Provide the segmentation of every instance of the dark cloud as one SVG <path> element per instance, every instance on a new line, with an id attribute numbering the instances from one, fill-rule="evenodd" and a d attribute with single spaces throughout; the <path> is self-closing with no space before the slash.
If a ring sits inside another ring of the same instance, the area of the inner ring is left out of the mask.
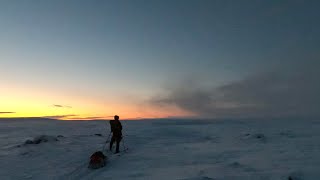
<path id="1" fill-rule="evenodd" d="M 152 104 L 164 107 L 173 105 L 202 117 L 230 117 L 234 118 L 239 117 L 243 118 L 254 117 L 320 117 L 320 85 L 319 81 L 320 73 L 316 68 L 307 67 L 305 68 L 296 68 L 295 70 L 285 71 L 278 70 L 270 72 L 257 74 L 239 81 L 230 83 L 216 88 L 204 87 L 195 85 L 196 83 L 181 84 L 171 88 L 165 95 L 157 96 L 151 100 Z"/>
<path id="2" fill-rule="evenodd" d="M 57 119 L 69 119 L 71 117 L 78 116 L 74 114 L 67 114 L 65 115 L 59 115 L 47 116 L 43 116 L 40 118 L 44 118 Z"/>
<path id="3" fill-rule="evenodd" d="M 75 117 L 69 118 L 67 119 L 76 120 L 99 120 L 110 119 L 110 118 L 108 115 L 107 117 L 103 116 L 90 116 L 88 117 Z"/>
<path id="4" fill-rule="evenodd" d="M 71 114 L 67 114 L 66 115 L 62 115 L 46 116 L 42 116 L 41 118 L 59 119 L 78 120 L 101 120 L 113 118 L 113 116 L 93 116 L 83 117 L 79 117 L 79 115 Z"/>
<path id="5" fill-rule="evenodd" d="M 0 112 L 0 114 L 12 114 L 17 112 Z"/>
<path id="6" fill-rule="evenodd" d="M 51 106 L 59 108 L 73 108 L 70 106 L 62 105 L 58 104 L 54 104 Z"/>

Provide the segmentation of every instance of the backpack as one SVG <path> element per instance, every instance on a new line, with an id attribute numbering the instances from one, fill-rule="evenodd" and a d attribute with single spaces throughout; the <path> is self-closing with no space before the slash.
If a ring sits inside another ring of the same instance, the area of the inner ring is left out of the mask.
<path id="1" fill-rule="evenodd" d="M 111 120 L 110 123 L 112 132 L 121 132 L 122 128 L 122 126 L 119 120 Z"/>

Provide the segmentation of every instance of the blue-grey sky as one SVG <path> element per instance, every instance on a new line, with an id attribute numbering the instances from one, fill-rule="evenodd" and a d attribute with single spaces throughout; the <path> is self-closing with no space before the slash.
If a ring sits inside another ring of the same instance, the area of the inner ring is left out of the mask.
<path id="1" fill-rule="evenodd" d="M 146 106 L 157 106 L 151 112 L 141 112 L 126 116 L 152 116 L 158 105 L 173 106 L 200 116 L 227 116 L 239 111 L 252 114 L 275 115 L 282 114 L 274 110 L 266 111 L 250 109 L 225 109 L 225 99 L 217 101 L 212 99 L 216 91 L 237 83 L 246 83 L 253 78 L 267 76 L 264 74 L 278 74 L 277 82 L 283 84 L 295 82 L 292 78 L 281 78 L 297 72 L 308 72 L 311 66 L 316 73 L 302 79 L 316 81 L 317 69 L 320 65 L 319 61 L 320 37 L 320 24 L 319 1 L 301 1 L 297 0 L 269 1 L 254 0 L 234 1 L 204 1 L 189 0 L 151 1 L 142 0 L 132 1 L 92 1 L 74 0 L 66 1 L 32 0 L 26 1 L 4 0 L 0 2 L 0 36 L 1 86 L 15 88 L 16 94 L 10 94 L 9 91 L 2 92 L 2 96 L 10 97 L 30 89 L 37 91 L 49 91 L 57 95 L 60 102 L 54 102 L 50 104 L 66 104 L 73 107 L 77 106 L 76 101 L 63 99 L 62 97 L 71 96 L 88 99 L 103 108 L 101 104 L 107 103 L 110 107 L 114 104 L 135 106 L 142 103 Z M 269 93 L 256 93 L 256 86 L 261 87 L 262 79 L 257 79 L 247 91 L 260 96 L 249 102 L 254 106 L 260 103 L 265 104 L 267 102 L 255 102 Z M 211 91 L 199 102 L 193 103 L 201 98 L 185 93 L 185 97 L 176 97 L 191 89 L 195 93 Z M 244 103 L 236 98 L 228 101 L 234 107 Z M 7 109 L 2 105 L 0 111 L 18 111 L 15 109 Z M 239 93 L 237 88 L 232 90 L 230 97 Z M 278 93 L 270 95 L 272 99 L 277 99 Z M 196 108 L 202 105 L 206 106 L 205 110 Z M 172 116 L 180 116 L 172 111 Z M 312 104 L 320 105 L 319 100 Z M 224 110 L 215 107 L 222 105 Z M 319 99 L 316 95 L 309 98 Z M 272 105 L 280 102 L 268 102 Z M 215 101 L 214 109 L 211 101 Z M 287 106 L 283 99 L 283 106 Z M 315 86 L 312 82 L 310 88 Z M 229 89 L 224 92 L 231 93 Z"/>

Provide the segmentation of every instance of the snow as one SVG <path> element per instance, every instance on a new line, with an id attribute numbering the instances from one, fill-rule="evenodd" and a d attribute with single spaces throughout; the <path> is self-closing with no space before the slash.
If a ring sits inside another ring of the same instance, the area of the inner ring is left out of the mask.
<path id="1" fill-rule="evenodd" d="M 106 151 L 103 153 L 108 156 L 108 161 L 105 167 L 95 170 L 87 169 L 90 155 L 96 151 L 102 150 L 109 135 L 109 124 L 105 121 L 62 121 L 39 119 L 24 119 L 18 120 L 2 119 L 0 123 L 0 180 L 33 179 L 41 180 L 46 179 L 110 179 L 114 180 L 135 179 L 160 180 L 164 179 L 175 180 L 288 180 L 290 176 L 292 180 L 313 180 L 320 179 L 319 169 L 320 165 L 320 121 L 312 120 L 292 120 L 288 119 L 278 120 L 167 120 L 122 121 L 124 129 L 124 144 L 121 143 L 121 149 L 128 148 L 126 152 L 122 151 L 119 156 Z M 48 141 L 37 144 L 24 144 L 28 139 L 33 140 L 38 137 Z"/>

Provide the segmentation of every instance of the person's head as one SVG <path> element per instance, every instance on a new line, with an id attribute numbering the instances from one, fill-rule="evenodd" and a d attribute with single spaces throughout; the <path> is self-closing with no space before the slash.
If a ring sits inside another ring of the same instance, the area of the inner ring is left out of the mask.
<path id="1" fill-rule="evenodd" d="M 114 120 L 119 120 L 119 116 L 117 115 L 115 115 L 114 118 Z"/>

